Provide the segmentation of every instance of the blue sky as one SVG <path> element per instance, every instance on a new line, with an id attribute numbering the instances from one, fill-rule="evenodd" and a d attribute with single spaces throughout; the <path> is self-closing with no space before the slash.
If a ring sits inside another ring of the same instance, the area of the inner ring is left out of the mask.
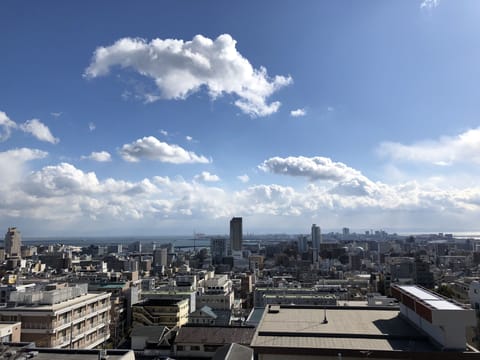
<path id="1" fill-rule="evenodd" d="M 478 86 L 480 82 L 479 3 L 475 1 L 432 0 L 388 1 L 146 1 L 138 3 L 119 1 L 45 2 L 5 1 L 0 4 L 0 82 L 0 227 L 18 226 L 25 236 L 90 235 L 154 235 L 228 232 L 228 220 L 235 215 L 244 217 L 244 232 L 267 233 L 306 233 L 313 222 L 328 231 L 347 226 L 353 230 L 384 229 L 391 231 L 477 231 L 480 212 L 480 108 Z"/>

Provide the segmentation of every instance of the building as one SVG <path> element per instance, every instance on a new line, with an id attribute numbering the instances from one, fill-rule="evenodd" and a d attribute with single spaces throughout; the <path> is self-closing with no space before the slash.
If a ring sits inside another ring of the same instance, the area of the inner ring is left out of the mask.
<path id="1" fill-rule="evenodd" d="M 297 242 L 298 252 L 301 254 L 306 253 L 308 250 L 308 237 L 306 236 L 301 235 L 300 237 L 299 235 Z"/>
<path id="2" fill-rule="evenodd" d="M 271 304 L 321 305 L 337 305 L 337 299 L 345 298 L 347 293 L 347 288 L 340 285 L 317 285 L 316 287 L 308 288 L 297 288 L 261 287 L 259 286 L 255 288 L 254 295 L 254 302 L 253 304 L 255 308 L 264 308 L 266 305 Z"/>
<path id="3" fill-rule="evenodd" d="M 22 321 L 21 342 L 34 342 L 38 347 L 89 349 L 96 347 L 110 338 L 109 326 L 110 318 L 110 293 L 100 293 L 96 294 L 87 292 L 87 283 L 73 286 L 52 284 L 40 290 L 38 289 L 12 292 L 6 307 L 0 309 L 0 321 Z"/>
<path id="4" fill-rule="evenodd" d="M 240 217 L 235 217 L 231 219 L 230 224 L 230 240 L 232 252 L 239 251 L 243 250 L 242 249 L 243 234 L 242 225 L 242 218 Z"/>
<path id="5" fill-rule="evenodd" d="M 146 348 L 150 344 L 156 346 L 164 335 L 169 329 L 164 326 L 138 326 L 133 328 L 130 335 L 131 341 L 131 349 L 135 350 L 140 351 Z"/>
<path id="6" fill-rule="evenodd" d="M 210 240 L 210 248 L 212 259 L 212 263 L 215 264 L 220 264 L 223 262 L 223 258 L 227 256 L 228 256 L 228 242 L 226 238 L 224 237 L 212 237 Z"/>
<path id="7" fill-rule="evenodd" d="M 196 291 L 190 290 L 186 290 L 175 287 L 169 287 L 168 289 L 162 290 L 157 289 L 149 291 L 143 291 L 141 295 L 142 299 L 156 299 L 165 300 L 186 299 L 189 304 L 189 313 L 195 312 L 196 308 Z"/>
<path id="8" fill-rule="evenodd" d="M 5 253 L 7 257 L 20 257 L 21 255 L 21 235 L 19 230 L 15 227 L 10 227 L 6 233 L 4 239 Z"/>
<path id="9" fill-rule="evenodd" d="M 148 299 L 140 303 L 135 304 L 132 306 L 133 314 L 133 325 L 149 326 L 154 325 L 166 326 L 169 328 L 180 327 L 188 322 L 189 307 L 189 303 L 188 299 L 183 299 L 177 298 L 175 299 Z"/>
<path id="10" fill-rule="evenodd" d="M 167 267 L 168 265 L 168 250 L 165 246 L 157 249 L 156 248 L 153 252 L 153 263 L 154 267 Z"/>
<path id="11" fill-rule="evenodd" d="M 21 323 L 19 322 L 0 322 L 0 341 L 2 344 L 6 342 L 12 342 L 17 343 L 21 341 Z"/>
<path id="12" fill-rule="evenodd" d="M 445 351 L 439 344 L 401 315 L 398 309 L 387 307 L 345 306 L 335 307 L 287 306 L 278 306 L 270 305 L 264 312 L 251 343 L 258 360 L 283 359 L 359 359 L 363 358 L 384 359 L 472 359 L 480 356 L 473 349 L 469 351 L 465 342 L 462 349 Z"/>
<path id="13" fill-rule="evenodd" d="M 419 286 L 405 285 L 392 285 L 391 290 L 392 296 L 399 300 L 401 315 L 421 329 L 444 349 L 452 351 L 463 351 L 466 347 L 466 330 L 467 326 L 476 326 L 475 311 L 464 307 L 427 290 Z"/>
<path id="14" fill-rule="evenodd" d="M 249 346 L 255 332 L 255 328 L 246 326 L 238 327 L 212 327 L 186 326 L 179 329 L 175 339 L 174 352 L 177 357 L 182 359 L 187 358 L 199 359 L 204 358 L 212 358 L 217 350 L 223 346 L 228 344 L 235 343 L 242 345 Z"/>
<path id="15" fill-rule="evenodd" d="M 234 294 L 232 280 L 228 279 L 228 275 L 216 275 L 212 278 L 200 281 L 197 290 L 196 302 L 198 309 L 206 305 L 215 310 L 228 310 L 232 309 L 234 302 Z"/>
<path id="16" fill-rule="evenodd" d="M 319 259 L 320 245 L 322 241 L 321 236 L 321 231 L 320 227 L 315 224 L 312 224 L 311 232 L 312 244 L 312 262 L 315 264 L 319 262 Z"/>
<path id="17" fill-rule="evenodd" d="M 206 326 L 226 326 L 230 325 L 231 311 L 229 310 L 213 310 L 207 306 L 203 306 L 202 308 L 198 309 L 194 312 L 189 315 L 189 324 L 194 324 Z"/>

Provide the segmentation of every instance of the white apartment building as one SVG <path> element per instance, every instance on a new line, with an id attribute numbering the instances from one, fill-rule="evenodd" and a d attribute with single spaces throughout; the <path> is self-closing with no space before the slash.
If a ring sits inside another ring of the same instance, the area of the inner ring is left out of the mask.
<path id="1" fill-rule="evenodd" d="M 199 281 L 197 289 L 196 303 L 198 309 L 206 305 L 215 310 L 228 310 L 232 309 L 234 301 L 234 295 L 232 282 L 228 277 L 228 275 L 216 275 L 211 278 Z"/>
<path id="2" fill-rule="evenodd" d="M 12 292 L 7 307 L 0 308 L 0 321 L 21 321 L 21 342 L 35 342 L 36 347 L 92 349 L 110 338 L 109 326 L 110 318 L 110 293 L 88 293 L 88 284 L 70 286 L 66 284 L 62 285 L 53 284 L 46 287 L 42 290 L 29 290 L 22 292 Z"/>

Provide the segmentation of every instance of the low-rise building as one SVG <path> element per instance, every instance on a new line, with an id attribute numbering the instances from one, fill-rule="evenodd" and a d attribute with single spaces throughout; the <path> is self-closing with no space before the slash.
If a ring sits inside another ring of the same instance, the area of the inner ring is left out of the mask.
<path id="1" fill-rule="evenodd" d="M 20 342 L 21 340 L 21 323 L 19 322 L 0 322 L 0 341 L 1 343 L 10 342 Z"/>
<path id="2" fill-rule="evenodd" d="M 179 298 L 175 299 L 148 299 L 142 302 L 132 305 L 133 315 L 133 325 L 140 325 L 144 326 L 155 325 L 160 325 L 170 327 L 168 328 L 180 327 L 188 322 L 189 306 L 188 299 L 182 299 Z"/>
<path id="3" fill-rule="evenodd" d="M 196 303 L 199 308 L 206 305 L 213 309 L 224 310 L 232 309 L 234 301 L 234 294 L 232 285 L 232 281 L 228 277 L 228 275 L 216 275 L 212 278 L 200 281 L 197 290 Z"/>
<path id="4" fill-rule="evenodd" d="M 235 343 L 242 345 L 249 346 L 255 331 L 255 327 L 212 327 L 190 326 L 185 326 L 179 330 L 175 339 L 174 352 L 178 358 L 188 358 L 199 359 L 212 358 L 217 350 L 223 346 L 228 344 Z"/>
<path id="5" fill-rule="evenodd" d="M 0 309 L 0 321 L 21 321 L 21 340 L 25 342 L 34 342 L 39 347 L 62 348 L 81 348 L 90 349 L 99 345 L 110 338 L 109 326 L 110 318 L 110 293 L 87 293 L 87 284 L 71 286 L 50 285 L 42 289 L 29 289 L 23 292 L 12 292 L 7 306 Z"/>

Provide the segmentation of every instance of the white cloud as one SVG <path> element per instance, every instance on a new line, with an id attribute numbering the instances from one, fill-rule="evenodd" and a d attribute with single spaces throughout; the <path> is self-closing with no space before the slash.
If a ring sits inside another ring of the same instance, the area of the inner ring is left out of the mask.
<path id="1" fill-rule="evenodd" d="M 443 166 L 451 165 L 457 163 L 471 163 L 480 164 L 480 128 L 471 129 L 456 136 L 444 136 L 437 140 L 431 140 L 419 142 L 409 145 L 393 142 L 385 142 L 381 144 L 378 149 L 378 153 L 383 156 L 388 157 L 394 160 L 401 160 L 413 162 L 428 163 Z"/>
<path id="2" fill-rule="evenodd" d="M 91 130 L 91 132 L 94 131 L 96 129 L 96 125 L 92 122 L 89 122 L 88 127 L 90 132 Z"/>
<path id="3" fill-rule="evenodd" d="M 11 130 L 16 128 L 17 124 L 9 118 L 5 112 L 0 111 L 0 141 L 4 141 L 8 139 L 9 138 L 11 134 Z"/>
<path id="4" fill-rule="evenodd" d="M 298 109 L 290 111 L 290 115 L 293 117 L 301 117 L 306 115 L 307 113 L 305 109 Z"/>
<path id="5" fill-rule="evenodd" d="M 330 159 L 325 157 L 306 157 L 300 156 L 298 157 L 286 157 L 288 158 L 275 157 L 265 160 L 262 164 L 257 167 L 263 171 L 286 175 L 306 177 L 313 181 L 320 180 L 331 180 L 336 181 L 349 180 L 355 178 L 363 177 L 359 171 L 349 167 L 341 162 L 334 162 Z"/>
<path id="6" fill-rule="evenodd" d="M 292 82 L 292 78 L 288 76 L 281 76 L 269 77 L 265 68 L 256 69 L 236 50 L 236 42 L 229 34 L 223 34 L 213 40 L 197 34 L 191 41 L 187 41 L 172 39 L 155 39 L 150 42 L 137 38 L 122 38 L 110 46 L 97 48 L 91 62 L 83 75 L 88 78 L 93 78 L 107 75 L 112 67 L 132 68 L 139 73 L 154 80 L 160 94 L 149 94 L 145 101 L 150 102 L 160 99 L 183 99 L 205 87 L 211 98 L 215 99 L 225 94 L 234 94 L 237 98 L 234 104 L 245 113 L 253 117 L 270 115 L 278 110 L 280 102 L 267 103 L 267 99 L 276 91 Z"/>
<path id="7" fill-rule="evenodd" d="M 165 130 L 161 129 L 159 132 L 164 136 L 168 136 L 170 134 Z"/>
<path id="8" fill-rule="evenodd" d="M 93 152 L 89 155 L 80 157 L 83 159 L 87 159 L 92 160 L 99 162 L 107 162 L 111 161 L 111 155 L 109 152 L 105 151 L 100 151 L 102 152 Z"/>
<path id="9" fill-rule="evenodd" d="M 0 152 L 0 189 L 3 185 L 17 182 L 26 174 L 25 164 L 30 161 L 45 158 L 49 153 L 36 149 L 24 148 L 20 148 L 16 149 L 12 149 L 4 152 Z"/>
<path id="10" fill-rule="evenodd" d="M 62 112 L 53 112 L 49 113 L 54 117 L 57 118 L 61 116 L 62 114 Z"/>
<path id="11" fill-rule="evenodd" d="M 210 172 L 204 171 L 202 173 L 195 176 L 194 178 L 196 181 L 209 182 L 216 182 L 220 181 L 220 179 L 217 175 L 209 173 Z"/>
<path id="12" fill-rule="evenodd" d="M 137 162 L 142 159 L 155 160 L 163 162 L 179 164 L 182 163 L 209 163 L 210 161 L 204 156 L 195 154 L 194 152 L 188 151 L 178 145 L 165 143 L 152 136 L 148 136 L 137 140 L 130 144 L 124 144 L 120 151 L 120 154 L 124 160 L 131 162 Z"/>
<path id="13" fill-rule="evenodd" d="M 185 138 L 187 141 L 191 142 L 193 139 L 193 137 L 187 135 Z"/>
<path id="14" fill-rule="evenodd" d="M 242 174 L 244 175 L 240 175 L 236 177 L 243 183 L 248 183 L 250 179 L 248 175 L 246 174 Z"/>
<path id="15" fill-rule="evenodd" d="M 332 228 L 346 226 L 361 228 L 376 226 L 402 228 L 406 229 L 425 224 L 433 230 L 468 225 L 472 228 L 476 227 L 480 213 L 480 187 L 446 187 L 436 181 L 419 183 L 413 182 L 391 185 L 371 181 L 354 169 L 343 171 L 343 175 L 327 175 L 329 181 L 304 185 L 296 187 L 273 184 L 261 184 L 234 191 L 227 191 L 198 179 L 214 179 L 215 175 L 205 172 L 189 182 L 183 179 L 157 176 L 134 182 L 111 178 L 101 179 L 93 172 L 86 172 L 68 163 L 46 166 L 37 171 L 30 172 L 23 166 L 30 161 L 43 158 L 48 154 L 34 149 L 15 149 L 0 154 L 0 223 L 5 226 L 14 219 L 24 222 L 25 227 L 36 221 L 43 226 L 29 229 L 33 233 L 45 228 L 57 234 L 60 228 L 68 232 L 90 229 L 94 232 L 104 227 L 119 234 L 122 230 L 130 229 L 181 229 L 185 231 L 185 224 L 207 227 L 211 224 L 217 224 L 216 231 L 225 227 L 230 217 L 241 214 L 250 226 L 255 223 L 265 231 L 308 232 L 308 223 L 321 219 L 322 227 Z"/>
<path id="16" fill-rule="evenodd" d="M 420 5 L 420 8 L 423 9 L 431 9 L 435 8 L 439 5 L 440 1 L 441 0 L 423 0 Z"/>
<path id="17" fill-rule="evenodd" d="M 39 120 L 37 119 L 33 119 L 25 121 L 25 123 L 20 125 L 20 129 L 25 132 L 29 133 L 38 139 L 38 140 L 48 142 L 54 144 L 58 143 L 59 139 L 53 136 L 48 127 Z"/>

